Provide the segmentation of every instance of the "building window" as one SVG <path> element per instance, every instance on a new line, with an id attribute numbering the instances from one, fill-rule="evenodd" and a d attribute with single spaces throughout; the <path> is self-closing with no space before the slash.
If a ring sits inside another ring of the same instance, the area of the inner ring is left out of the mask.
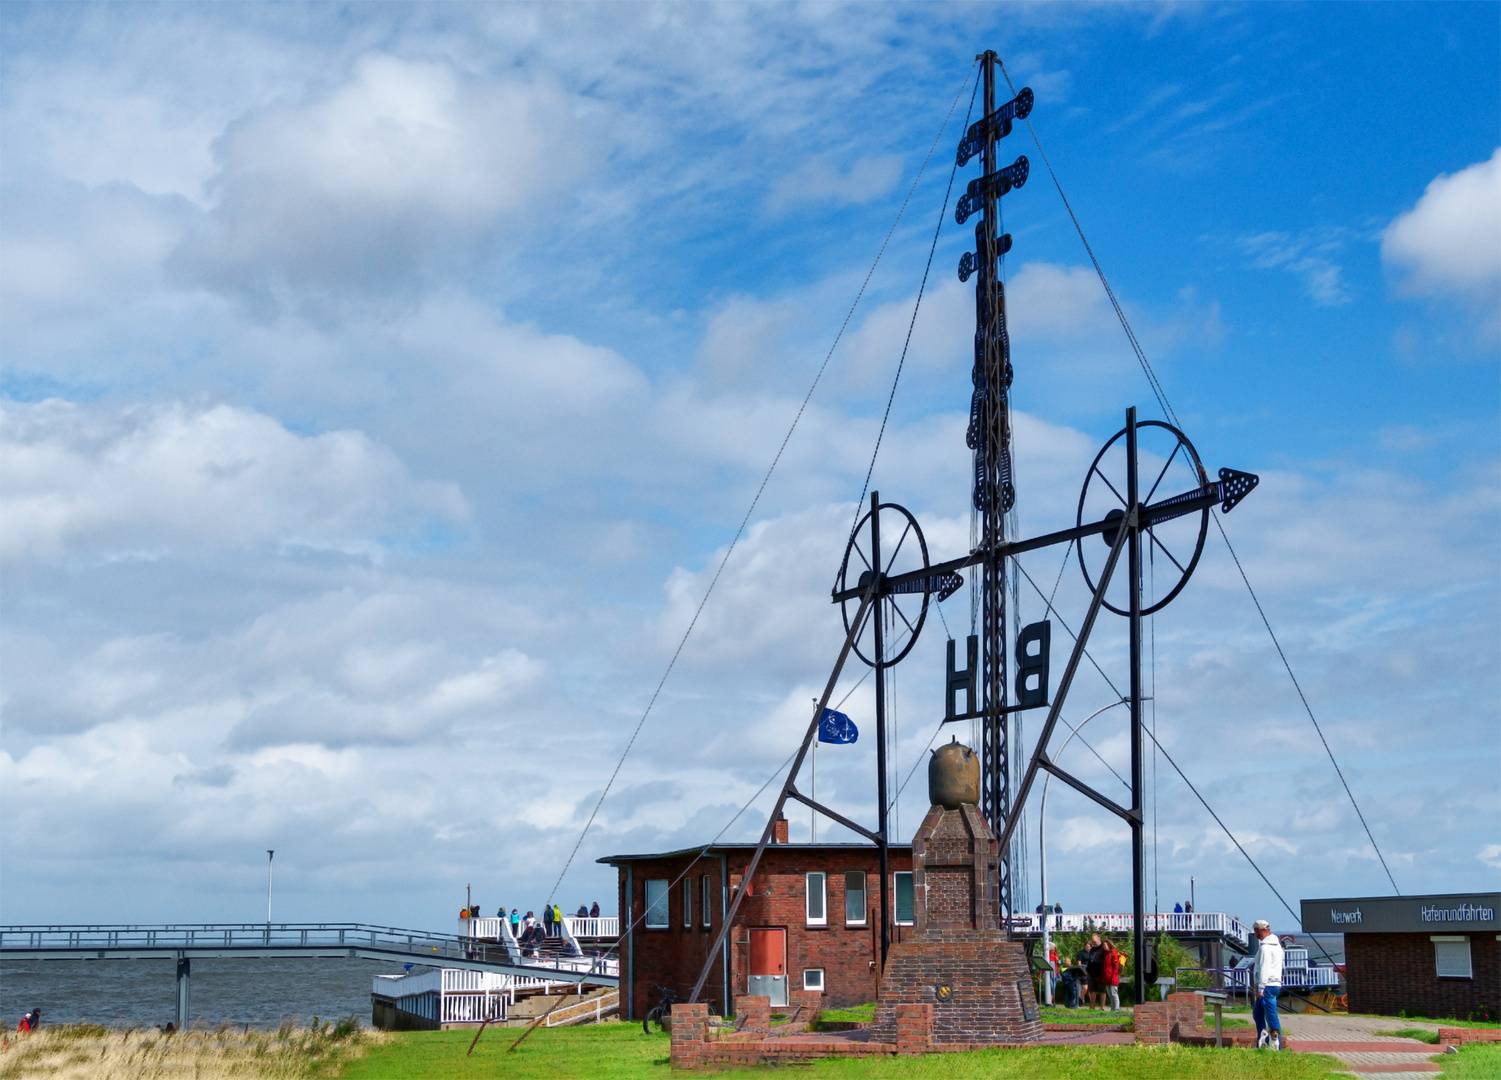
<path id="1" fill-rule="evenodd" d="M 845 921 L 847 925 L 865 925 L 867 917 L 866 888 L 866 874 L 861 871 L 850 871 L 845 874 Z"/>
<path id="2" fill-rule="evenodd" d="M 711 925 L 712 901 L 712 888 L 710 875 L 706 874 L 702 876 L 702 926 L 708 929 Z"/>
<path id="3" fill-rule="evenodd" d="M 683 928 L 692 929 L 692 885 L 691 878 L 685 877 L 682 882 Z"/>
<path id="4" fill-rule="evenodd" d="M 894 905 L 895 903 L 894 922 L 898 925 L 914 925 L 915 919 L 913 872 L 896 872 L 893 877 Z"/>
<path id="5" fill-rule="evenodd" d="M 823 993 L 824 989 L 824 969 L 805 969 L 803 973 L 803 991 Z"/>
<path id="6" fill-rule="evenodd" d="M 1468 936 L 1447 936 L 1435 935 L 1430 937 L 1434 947 L 1437 977 L 1473 979 L 1471 960 L 1470 943 Z"/>
<path id="7" fill-rule="evenodd" d="M 665 929 L 669 927 L 669 882 L 665 879 L 650 879 L 645 881 L 645 894 L 646 910 L 644 926 L 649 929 Z"/>
<path id="8" fill-rule="evenodd" d="M 826 887 L 826 875 L 822 872 L 808 872 L 806 876 L 806 917 L 808 925 L 827 925 Z"/>

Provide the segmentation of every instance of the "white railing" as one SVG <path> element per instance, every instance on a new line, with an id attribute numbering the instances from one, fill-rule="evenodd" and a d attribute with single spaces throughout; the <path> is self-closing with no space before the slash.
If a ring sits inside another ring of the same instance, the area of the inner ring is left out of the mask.
<path id="1" fill-rule="evenodd" d="M 587 917 L 565 916 L 563 921 L 569 933 L 575 938 L 598 938 L 605 937 L 614 938 L 619 936 L 619 925 L 620 921 L 618 917 Z"/>
<path id="2" fill-rule="evenodd" d="M 442 1023 L 477 1023 L 486 1020 L 506 1020 L 508 1013 L 509 997 L 507 992 L 453 993 L 445 992 L 442 996 Z"/>
<path id="3" fill-rule="evenodd" d="M 1339 983 L 1339 974 L 1333 967 L 1326 965 L 1284 966 L 1282 981 L 1283 987 L 1313 988 L 1336 987 Z M 1239 968 L 1220 970 L 1226 988 L 1241 991 L 1250 991 L 1254 968 L 1247 966 Z"/>
<path id="4" fill-rule="evenodd" d="M 438 969 L 423 972 L 399 975 L 375 975 L 373 981 L 372 992 L 385 997 L 396 998 L 428 992 L 440 992 L 443 987 L 443 975 L 447 973 Z"/>
<path id="5" fill-rule="evenodd" d="M 606 1013 L 619 1012 L 619 991 L 611 991 L 550 1012 L 545 1015 L 545 1027 L 561 1026 L 591 1020 L 598 1023 Z"/>
<path id="6" fill-rule="evenodd" d="M 1237 917 L 1222 913 L 1195 913 L 1150 914 L 1146 915 L 1144 930 L 1149 933 L 1190 934 L 1219 934 L 1236 938 L 1243 944 L 1249 944 L 1251 933 Z M 1024 933 L 1041 933 L 1044 917 L 1051 932 L 1074 932 L 1090 929 L 1113 933 L 1131 932 L 1133 928 L 1133 915 L 1120 913 L 1066 913 L 1049 915 L 1017 913 L 1011 919 L 1012 929 Z"/>

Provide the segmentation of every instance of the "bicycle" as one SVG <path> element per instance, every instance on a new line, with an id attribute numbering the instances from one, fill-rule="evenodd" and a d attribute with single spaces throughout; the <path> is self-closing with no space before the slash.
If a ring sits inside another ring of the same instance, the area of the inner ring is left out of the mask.
<path id="1" fill-rule="evenodd" d="M 656 1006 L 649 1010 L 643 1019 L 643 1033 L 652 1034 L 651 1025 L 655 1021 L 660 1031 L 671 1033 L 671 1011 L 672 1005 L 681 1001 L 676 992 L 669 987 L 659 984 L 652 984 L 658 992 L 660 1000 Z"/>

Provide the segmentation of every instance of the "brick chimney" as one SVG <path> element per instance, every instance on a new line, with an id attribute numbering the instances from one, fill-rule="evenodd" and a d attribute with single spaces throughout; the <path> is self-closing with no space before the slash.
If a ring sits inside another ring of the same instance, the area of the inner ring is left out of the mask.
<path id="1" fill-rule="evenodd" d="M 789 844 L 789 825 L 784 813 L 777 820 L 774 827 L 773 842 L 779 844 Z"/>

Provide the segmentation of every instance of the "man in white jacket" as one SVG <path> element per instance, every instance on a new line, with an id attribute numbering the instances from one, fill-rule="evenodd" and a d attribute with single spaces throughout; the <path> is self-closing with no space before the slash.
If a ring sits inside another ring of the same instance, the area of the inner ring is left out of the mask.
<path id="1" fill-rule="evenodd" d="M 1281 1037 L 1280 1022 L 1277 1011 L 1277 1000 L 1281 987 L 1284 957 L 1284 951 L 1278 938 L 1272 934 L 1267 920 L 1256 920 L 1252 927 L 1259 942 L 1254 963 L 1253 982 L 1253 1016 L 1258 1032 L 1257 1047 L 1281 1050 Z"/>

